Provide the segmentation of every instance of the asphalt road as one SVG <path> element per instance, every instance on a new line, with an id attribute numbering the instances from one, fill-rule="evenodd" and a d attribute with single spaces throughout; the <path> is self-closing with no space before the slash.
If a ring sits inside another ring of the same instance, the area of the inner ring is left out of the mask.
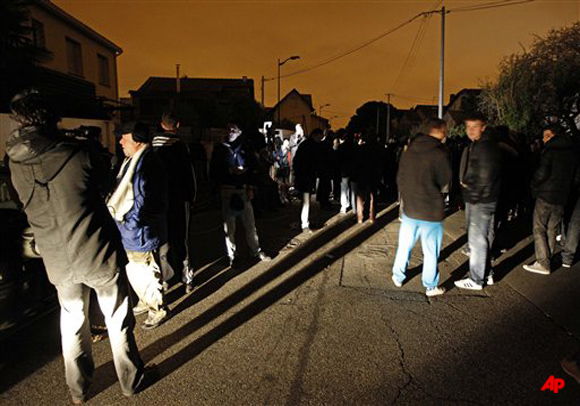
<path id="1" fill-rule="evenodd" d="M 481 292 L 467 293 L 453 288 L 452 282 L 466 273 L 466 258 L 458 250 L 464 242 L 460 212 L 448 219 L 440 265 L 442 283 L 451 289 L 443 296 L 427 300 L 420 284 L 420 248 L 413 253 L 409 273 L 412 279 L 399 289 L 390 282 L 390 271 L 396 247 L 398 225 L 396 208 L 384 208 L 375 224 L 356 225 L 353 216 L 339 216 L 332 212 L 316 212 L 316 221 L 322 227 L 310 235 L 293 228 L 298 216 L 296 206 L 265 215 L 257 221 L 262 247 L 277 257 L 272 262 L 254 264 L 247 259 L 245 270 L 235 271 L 226 266 L 219 211 L 196 213 L 192 223 L 192 244 L 197 269 L 195 292 L 184 296 L 183 287 L 177 286 L 167 295 L 175 316 L 160 328 L 146 332 L 136 329 L 136 337 L 144 361 L 157 364 L 162 378 L 139 395 L 127 400 L 121 394 L 113 368 L 108 340 L 93 345 L 96 370 L 88 404 L 190 405 L 325 404 L 387 405 L 498 404 L 531 405 L 580 404 L 580 386 L 562 372 L 559 363 L 563 356 L 580 349 L 578 314 L 580 279 L 580 265 L 545 277 L 527 274 L 519 266 L 530 257 L 529 239 L 521 238 L 497 262 L 499 282 Z M 69 404 L 59 345 L 57 312 L 24 329 L 2 346 L 0 390 L 0 403 L 10 405 Z M 557 393 L 540 390 L 550 376 L 565 379 L 565 387 Z"/>

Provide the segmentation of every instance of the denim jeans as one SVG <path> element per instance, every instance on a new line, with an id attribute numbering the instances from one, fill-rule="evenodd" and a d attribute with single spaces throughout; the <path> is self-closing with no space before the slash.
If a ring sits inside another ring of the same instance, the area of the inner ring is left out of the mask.
<path id="1" fill-rule="evenodd" d="M 91 288 L 95 290 L 100 307 L 105 317 L 115 367 L 121 386 L 124 395 L 129 396 L 135 392 L 143 376 L 143 364 L 138 351 L 133 333 L 133 328 L 135 322 L 128 294 L 128 286 L 124 273 L 118 273 L 112 276 L 104 278 L 92 278 L 88 277 L 82 282 L 60 284 L 56 286 L 61 309 L 60 323 L 62 346 L 66 378 L 73 400 L 84 400 L 94 372 L 94 365 L 91 349 L 91 335 L 88 315 L 90 292 Z"/>
<path id="2" fill-rule="evenodd" d="M 393 274 L 396 279 L 402 282 L 406 277 L 406 270 L 408 266 L 412 249 L 415 245 L 420 236 L 423 255 L 422 284 L 428 289 L 432 289 L 438 286 L 439 276 L 437 266 L 439 253 L 441 248 L 443 232 L 443 223 L 412 219 L 402 214 L 399 232 L 399 239 L 397 251 L 393 267 Z"/>
<path id="3" fill-rule="evenodd" d="M 535 249 L 536 261 L 546 269 L 550 269 L 551 261 L 555 248 L 557 231 L 562 219 L 563 213 L 563 205 L 554 205 L 546 202 L 537 197 L 534 209 L 533 220 L 533 233 Z"/>
<path id="4" fill-rule="evenodd" d="M 236 220 L 239 216 L 245 229 L 246 240 L 252 256 L 257 255 L 260 251 L 259 242 L 255 225 L 255 221 L 253 207 L 251 202 L 247 195 L 245 188 L 241 189 L 228 188 L 222 187 L 221 193 L 222 203 L 222 213 L 224 222 L 225 242 L 226 242 L 227 254 L 230 260 L 234 259 L 236 255 L 236 245 L 235 241 L 236 225 Z M 243 209 L 239 211 L 231 208 L 230 203 L 231 199 L 234 194 L 238 195 L 244 203 Z"/>
<path id="5" fill-rule="evenodd" d="M 476 283 L 482 285 L 487 274 L 491 268 L 491 262 L 490 251 L 495 235 L 494 224 L 497 202 L 491 202 L 489 203 L 474 203 L 469 204 L 469 213 L 468 218 L 469 222 L 468 229 L 468 239 L 470 254 L 469 264 L 470 268 L 470 278 Z"/>
<path id="6" fill-rule="evenodd" d="M 573 262 L 578 246 L 580 238 L 580 197 L 576 202 L 566 233 L 565 240 L 565 245 L 564 249 L 562 253 L 562 261 L 565 263 L 570 264 Z"/>

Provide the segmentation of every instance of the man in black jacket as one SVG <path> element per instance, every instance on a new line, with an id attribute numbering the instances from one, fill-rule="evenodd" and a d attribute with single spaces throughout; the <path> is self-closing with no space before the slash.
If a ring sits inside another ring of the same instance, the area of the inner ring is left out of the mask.
<path id="1" fill-rule="evenodd" d="M 162 116 L 160 125 L 165 132 L 155 135 L 152 141 L 152 148 L 163 164 L 167 175 L 168 205 L 167 213 L 168 243 L 160 248 L 160 257 L 164 283 L 168 281 L 175 274 L 181 274 L 182 281 L 185 285 L 187 294 L 193 290 L 193 268 L 190 262 L 189 253 L 189 220 L 190 208 L 195 199 L 196 189 L 195 176 L 188 148 L 178 137 L 179 120 L 174 114 L 167 112 Z"/>
<path id="2" fill-rule="evenodd" d="M 302 198 L 301 221 L 301 227 L 303 231 L 310 231 L 309 215 L 310 207 L 310 201 L 311 195 L 316 188 L 316 178 L 319 167 L 318 160 L 320 157 L 321 146 L 320 144 L 324 136 L 323 130 L 316 129 L 311 132 L 310 136 L 299 144 L 295 155 L 293 159 L 294 183 L 295 189 L 300 193 Z"/>
<path id="3" fill-rule="evenodd" d="M 470 255 L 470 272 L 466 278 L 455 282 L 456 286 L 464 289 L 479 290 L 483 289 L 484 281 L 489 285 L 493 283 L 491 271 L 490 249 L 493 243 L 494 235 L 494 223 L 496 207 L 500 192 L 501 160 L 501 152 L 496 139 L 486 128 L 486 119 L 482 116 L 477 114 L 467 118 L 465 122 L 467 135 L 472 142 L 470 146 L 464 149 L 460 167 L 460 181 L 466 208 L 468 228 L 468 240 Z"/>
<path id="4" fill-rule="evenodd" d="M 401 199 L 402 212 L 397 253 L 393 266 L 393 274 L 392 279 L 395 286 L 401 287 L 406 277 L 406 269 L 408 265 L 412 248 L 420 236 L 423 255 L 423 261 L 422 282 L 428 296 L 435 296 L 445 293 L 444 288 L 438 286 L 439 275 L 437 269 L 438 257 L 442 243 L 444 212 L 444 201 L 443 190 L 450 184 L 452 173 L 451 164 L 448 153 L 442 142 L 446 135 L 447 128 L 445 121 L 438 119 L 433 119 L 428 123 L 427 128 L 428 135 L 418 134 L 410 143 L 401 156 L 397 178 Z"/>
<path id="5" fill-rule="evenodd" d="M 546 275 L 550 275 L 551 260 L 555 249 L 557 229 L 562 220 L 563 210 L 568 198 L 574 181 L 578 158 L 574 152 L 573 145 L 566 135 L 561 135 L 561 128 L 557 125 L 550 125 L 543 130 L 543 142 L 545 147 L 542 153 L 539 166 L 532 179 L 532 191 L 536 199 L 533 220 L 533 230 L 536 260 L 533 264 L 523 266 L 526 271 Z"/>
<path id="6" fill-rule="evenodd" d="M 73 403 L 79 404 L 85 401 L 94 370 L 88 312 L 90 288 L 96 292 L 107 326 L 115 367 L 124 395 L 129 397 L 138 390 L 144 376 L 144 369 L 133 335 L 134 320 L 128 294 L 128 286 L 124 268 L 127 262 L 119 232 L 100 195 L 95 170 L 87 151 L 72 139 L 63 139 L 57 128 L 58 118 L 52 113 L 47 101 L 37 91 L 25 91 L 14 98 L 11 104 L 12 116 L 20 125 L 6 143 L 13 183 L 34 233 L 38 249 L 42 257 L 50 280 L 56 287 L 61 308 L 60 324 L 65 372 Z"/>

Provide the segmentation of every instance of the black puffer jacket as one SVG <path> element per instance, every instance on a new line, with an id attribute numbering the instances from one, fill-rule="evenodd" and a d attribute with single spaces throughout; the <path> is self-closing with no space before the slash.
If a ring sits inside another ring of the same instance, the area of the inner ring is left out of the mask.
<path id="1" fill-rule="evenodd" d="M 497 202 L 500 194 L 501 184 L 501 151 L 498 143 L 495 137 L 489 132 L 485 132 L 479 140 L 472 143 L 464 149 L 460 166 L 460 181 L 463 193 L 464 201 L 471 204 Z"/>
<path id="2" fill-rule="evenodd" d="M 123 268 L 127 261 L 118 230 L 101 197 L 93 168 L 88 154 L 76 141 L 62 138 L 56 128 L 45 130 L 34 127 L 27 127 L 16 132 L 7 140 L 6 149 L 9 157 L 12 181 L 34 233 L 38 249 L 43 259 L 51 283 L 56 285 L 68 282 L 81 283 L 88 275 L 92 279 L 102 277 L 110 277 Z"/>
<path id="3" fill-rule="evenodd" d="M 577 177 L 578 165 L 580 158 L 577 154 L 571 141 L 567 136 L 562 135 L 553 138 L 547 142 L 541 156 L 539 167 L 535 172 L 531 182 L 532 190 L 534 196 L 543 200 L 547 203 L 561 205 L 565 205 L 574 182 Z"/>
<path id="4" fill-rule="evenodd" d="M 444 199 L 442 191 L 451 181 L 452 172 L 450 159 L 446 147 L 437 139 L 428 135 L 418 134 L 410 143 L 406 149 L 401 155 L 397 178 L 397 182 L 401 196 L 403 213 L 412 219 L 430 221 L 442 221 L 444 217 Z"/>

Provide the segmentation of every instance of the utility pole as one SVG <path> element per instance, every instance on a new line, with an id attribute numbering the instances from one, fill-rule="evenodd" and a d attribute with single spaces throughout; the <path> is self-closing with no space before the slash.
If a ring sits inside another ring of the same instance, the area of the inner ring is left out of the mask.
<path id="1" fill-rule="evenodd" d="M 390 139 L 390 135 L 391 115 L 391 93 L 387 93 L 387 116 L 386 135 L 386 141 L 387 143 Z"/>
<path id="2" fill-rule="evenodd" d="M 378 141 L 379 133 L 379 118 L 380 106 L 380 102 L 377 103 L 377 108 L 376 125 L 376 135 Z"/>
<path id="3" fill-rule="evenodd" d="M 265 86 L 264 88 L 265 82 L 265 78 L 262 74 L 261 79 L 261 103 L 264 108 L 265 106 Z"/>
<path id="4" fill-rule="evenodd" d="M 443 118 L 444 91 L 444 62 L 445 40 L 445 18 L 446 10 L 444 5 L 441 9 L 441 38 L 440 61 L 439 89 L 438 114 L 438 118 L 441 119 Z"/>
<path id="5" fill-rule="evenodd" d="M 176 64 L 176 91 L 179 95 L 181 89 L 180 78 L 180 64 Z"/>

